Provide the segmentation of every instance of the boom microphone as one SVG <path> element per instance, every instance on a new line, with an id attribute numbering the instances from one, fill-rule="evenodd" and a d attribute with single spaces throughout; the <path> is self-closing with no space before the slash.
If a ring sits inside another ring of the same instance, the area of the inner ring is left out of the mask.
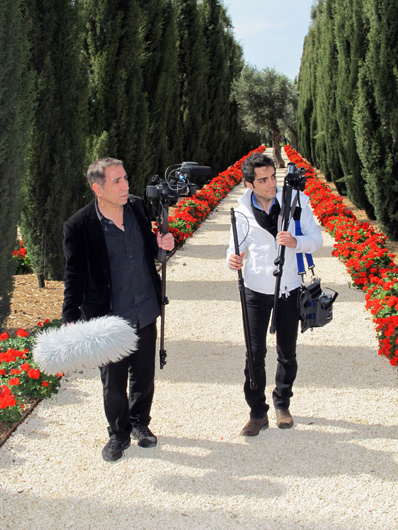
<path id="1" fill-rule="evenodd" d="M 105 316 L 84 321 L 63 325 L 59 328 L 44 330 L 36 335 L 36 343 L 32 351 L 34 360 L 42 371 L 50 375 L 67 372 L 84 368 L 92 368 L 102 366 L 111 362 L 116 362 L 128 356 L 137 349 L 138 338 L 135 331 L 126 320 L 117 316 Z"/>

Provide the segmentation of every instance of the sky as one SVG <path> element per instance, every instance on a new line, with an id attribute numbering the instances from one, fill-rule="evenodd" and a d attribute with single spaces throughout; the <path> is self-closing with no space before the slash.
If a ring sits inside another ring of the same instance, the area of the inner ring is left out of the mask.
<path id="1" fill-rule="evenodd" d="M 304 39 L 309 27 L 311 7 L 313 0 L 224 0 L 225 5 L 232 20 L 236 40 L 243 46 L 245 62 L 262 69 L 267 67 L 275 68 L 277 72 L 284 74 L 292 80 L 298 75 L 299 71 Z"/>

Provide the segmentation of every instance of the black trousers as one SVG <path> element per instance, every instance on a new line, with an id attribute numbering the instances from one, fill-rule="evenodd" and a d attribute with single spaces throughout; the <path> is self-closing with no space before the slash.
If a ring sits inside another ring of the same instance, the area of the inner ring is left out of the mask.
<path id="1" fill-rule="evenodd" d="M 246 400 L 250 408 L 250 418 L 263 418 L 269 409 L 265 396 L 266 378 L 265 364 L 267 332 L 274 301 L 274 295 L 263 294 L 251 290 L 245 287 L 253 357 L 253 362 L 257 385 L 257 389 L 251 390 L 247 359 L 244 373 L 245 377 L 244 391 Z M 296 347 L 299 320 L 297 306 L 298 289 L 294 289 L 287 298 L 283 296 L 279 298 L 276 329 L 277 370 L 275 380 L 275 387 L 272 396 L 275 409 L 288 409 L 290 404 L 290 399 L 293 395 L 292 388 L 297 372 Z"/>
<path id="2" fill-rule="evenodd" d="M 123 441 L 130 437 L 132 425 L 137 424 L 148 425 L 151 419 L 150 414 L 154 391 L 155 362 L 156 340 L 157 334 L 156 321 L 141 329 L 137 329 L 137 334 L 139 338 L 138 349 L 129 356 L 116 363 L 112 363 L 100 368 L 103 391 L 103 395 L 105 414 L 109 424 L 108 429 L 110 438 L 115 438 Z M 127 396 L 127 384 L 129 388 L 129 393 Z"/>

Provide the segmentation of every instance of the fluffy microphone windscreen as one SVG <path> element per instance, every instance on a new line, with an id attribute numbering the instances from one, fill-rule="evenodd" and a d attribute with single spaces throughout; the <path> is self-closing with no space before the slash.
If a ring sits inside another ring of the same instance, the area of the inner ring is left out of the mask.
<path id="1" fill-rule="evenodd" d="M 123 318 L 115 316 L 105 316 L 86 321 L 82 321 L 43 331 L 36 336 L 36 342 L 32 352 L 34 360 L 42 371 L 50 375 L 67 372 L 83 368 L 93 368 L 112 362 L 116 362 L 129 355 L 137 349 L 138 338 L 134 329 Z"/>

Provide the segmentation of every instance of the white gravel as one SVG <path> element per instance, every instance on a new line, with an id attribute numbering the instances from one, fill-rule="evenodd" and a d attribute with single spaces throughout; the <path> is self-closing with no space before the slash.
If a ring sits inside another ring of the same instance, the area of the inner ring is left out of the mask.
<path id="1" fill-rule="evenodd" d="M 398 447 L 397 370 L 377 354 L 377 342 L 370 314 L 364 308 L 364 294 L 351 288 L 345 267 L 330 254 L 334 241 L 324 233 L 324 245 L 314 258 L 322 283 L 339 291 L 332 324 L 300 335 L 298 348 L 299 370 L 291 406 L 296 426 L 288 431 L 276 429 L 274 409 L 270 409 L 270 428 L 251 440 L 238 436 L 249 415 L 243 394 L 244 341 L 236 272 L 226 270 L 225 253 L 229 238 L 230 210 L 244 190 L 242 184 L 234 190 L 168 264 L 167 271 L 166 347 L 169 356 L 164 370 L 158 370 L 151 426 L 159 440 L 155 449 L 142 449 L 133 444 L 116 464 L 103 463 L 101 451 L 107 440 L 100 379 L 96 369 L 68 375 L 58 395 L 42 403 L 0 450 L 0 528 L 53 530 L 124 529 L 222 529 L 329 530 L 398 529 L 397 486 Z M 274 340 L 270 336 L 267 366 L 268 379 L 267 398 L 271 395 L 275 364 Z"/>

